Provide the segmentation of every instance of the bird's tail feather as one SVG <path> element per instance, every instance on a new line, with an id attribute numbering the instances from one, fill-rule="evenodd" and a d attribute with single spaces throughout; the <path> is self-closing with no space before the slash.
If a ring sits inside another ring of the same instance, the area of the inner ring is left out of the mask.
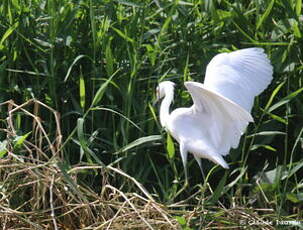
<path id="1" fill-rule="evenodd" d="M 209 158 L 210 160 L 217 164 L 221 165 L 223 168 L 228 169 L 229 167 L 228 165 L 221 155 L 210 155 Z"/>

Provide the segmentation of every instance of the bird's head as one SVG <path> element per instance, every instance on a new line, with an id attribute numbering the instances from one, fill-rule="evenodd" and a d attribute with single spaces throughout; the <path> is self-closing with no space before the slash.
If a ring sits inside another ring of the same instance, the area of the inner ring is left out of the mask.
<path id="1" fill-rule="evenodd" d="M 162 81 L 164 82 L 160 82 L 156 89 L 156 101 L 158 101 L 164 97 L 167 93 L 167 92 L 171 91 L 173 92 L 175 84 L 176 83 L 174 83 L 170 81 Z"/>

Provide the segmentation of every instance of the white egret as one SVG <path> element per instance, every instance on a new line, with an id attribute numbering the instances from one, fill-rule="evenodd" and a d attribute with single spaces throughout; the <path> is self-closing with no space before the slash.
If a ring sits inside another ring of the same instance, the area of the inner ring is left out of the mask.
<path id="1" fill-rule="evenodd" d="M 231 148 L 237 148 L 241 136 L 245 130 L 249 122 L 254 122 L 250 113 L 255 97 L 265 90 L 272 80 L 273 68 L 263 49 L 259 48 L 247 48 L 228 53 L 222 53 L 215 56 L 207 66 L 204 84 L 189 81 L 185 82 L 185 86 L 189 92 L 193 101 L 193 106 L 186 108 L 178 108 L 170 113 L 169 108 L 172 102 L 174 93 L 174 83 L 169 81 L 160 82 L 157 88 L 157 100 L 163 98 L 160 108 L 160 124 L 179 142 L 181 155 L 185 172 L 186 184 L 187 182 L 187 174 L 186 165 L 188 152 L 193 154 L 203 174 L 201 162 L 201 158 L 206 158 L 215 163 L 220 165 L 224 168 L 230 168 L 223 157 L 227 155 Z"/>

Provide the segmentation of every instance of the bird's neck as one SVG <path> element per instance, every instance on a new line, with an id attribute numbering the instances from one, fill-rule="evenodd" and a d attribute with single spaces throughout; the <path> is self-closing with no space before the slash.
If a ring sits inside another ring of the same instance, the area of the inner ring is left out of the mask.
<path id="1" fill-rule="evenodd" d="M 166 127 L 166 125 L 170 115 L 169 111 L 171 103 L 172 103 L 174 95 L 174 90 L 173 88 L 168 90 L 167 91 L 163 100 L 160 107 L 160 122 L 162 126 L 162 127 Z"/>

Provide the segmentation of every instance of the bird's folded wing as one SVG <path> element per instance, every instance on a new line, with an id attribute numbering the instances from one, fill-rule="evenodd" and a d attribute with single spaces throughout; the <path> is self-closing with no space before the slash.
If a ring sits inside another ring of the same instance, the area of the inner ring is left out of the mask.
<path id="1" fill-rule="evenodd" d="M 248 49 L 243 49 L 229 53 L 222 53 L 215 56 L 210 62 L 207 67 L 204 83 L 205 87 L 227 98 L 243 107 L 248 111 L 251 110 L 255 96 L 259 94 L 268 86 L 272 79 L 273 68 L 263 49 L 261 48 L 246 48 Z"/>
<path id="2" fill-rule="evenodd" d="M 205 88 L 203 84 L 195 82 L 185 82 L 185 85 L 192 97 L 194 103 L 192 107 L 193 113 L 198 114 L 198 118 L 200 113 L 202 117 L 207 117 L 208 121 L 206 121 L 204 129 L 208 129 L 208 133 L 210 133 L 212 142 L 214 146 L 218 153 L 222 155 L 226 155 L 229 151 L 231 147 L 235 148 L 238 146 L 240 138 L 246 128 L 248 123 L 253 121 L 252 116 L 245 109 L 226 98 L 220 95 Z"/>

